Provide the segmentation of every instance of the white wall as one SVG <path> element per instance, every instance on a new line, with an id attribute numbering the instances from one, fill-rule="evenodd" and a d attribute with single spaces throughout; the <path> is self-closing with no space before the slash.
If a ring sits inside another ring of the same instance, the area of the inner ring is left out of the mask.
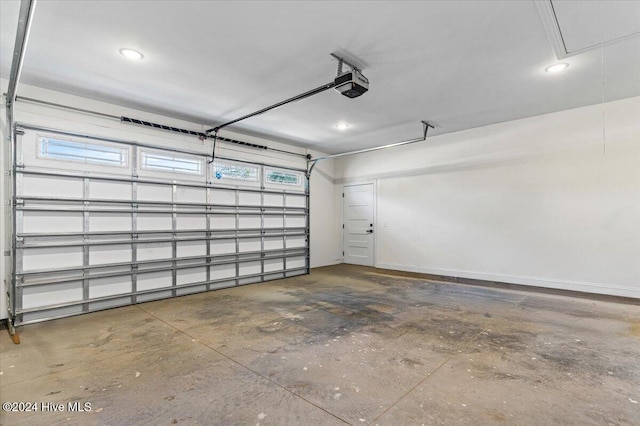
<path id="1" fill-rule="evenodd" d="M 418 144 L 339 159 L 336 164 L 337 184 L 377 179 L 376 267 L 634 297 L 640 297 L 640 97 L 618 101 L 513 121 L 435 137 Z"/>
<path id="2" fill-rule="evenodd" d="M 177 146 L 188 150 L 211 153 L 211 141 L 201 142 L 197 138 L 120 123 L 119 121 L 26 102 L 17 102 L 15 106 L 15 121 L 113 138 L 131 140 L 161 146 Z M 324 161 L 313 173 L 311 180 L 311 267 L 340 263 L 339 203 L 334 186 L 334 161 Z M 120 116 L 127 116 L 188 129 L 204 131 L 204 126 L 140 111 L 25 85 L 19 85 L 19 95 Z M 224 144 L 220 144 L 215 155 L 261 162 L 304 168 L 306 161 L 298 157 Z M 10 170 L 10 143 L 6 126 L 6 115 L 3 96 L 1 113 L 2 167 L 2 181 L 0 197 L 4 201 L 10 197 L 10 181 L 4 172 Z M 223 136 L 306 154 L 304 149 L 224 130 Z M 4 262 L 0 262 L 0 275 L 3 279 L 0 288 L 2 296 L 0 300 L 0 318 L 7 318 L 5 282 L 10 283 L 9 257 L 3 257 Z M 11 246 L 9 208 L 4 205 L 0 217 L 0 228 L 2 232 L 1 251 L 9 250 Z M 7 80 L 0 80 L 3 93 L 7 91 Z M 316 152 L 308 152 L 315 156 L 322 155 Z"/>
<path id="3" fill-rule="evenodd" d="M 311 262 L 312 267 L 328 266 L 342 262 L 341 205 L 341 192 L 339 187 L 335 185 L 335 160 L 330 160 L 318 162 L 312 173 L 310 180 L 310 209 L 311 233 L 310 240 Z M 310 150 L 312 157 L 319 157 L 325 154 Z"/>

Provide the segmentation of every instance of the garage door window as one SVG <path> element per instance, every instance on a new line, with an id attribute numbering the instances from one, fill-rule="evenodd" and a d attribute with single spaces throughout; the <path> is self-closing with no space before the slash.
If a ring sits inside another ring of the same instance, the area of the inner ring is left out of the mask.
<path id="1" fill-rule="evenodd" d="M 39 142 L 38 157 L 49 159 L 63 160 L 88 164 L 95 164 L 125 167 L 128 162 L 128 149 L 96 143 L 81 142 L 57 139 L 46 137 L 40 137 Z"/>
<path id="2" fill-rule="evenodd" d="M 299 186 L 301 185 L 301 174 L 297 173 L 279 170 L 270 169 L 266 169 L 265 174 L 265 179 L 267 183 L 284 184 L 284 185 Z"/>
<path id="3" fill-rule="evenodd" d="M 215 162 L 214 165 L 214 174 L 217 179 L 228 179 L 258 182 L 258 167 L 247 165 L 243 165 L 232 163 Z"/>
<path id="4" fill-rule="evenodd" d="M 184 156 L 169 154 L 164 154 L 151 151 L 145 151 L 143 150 L 141 154 L 141 166 L 143 169 L 175 173 L 179 173 L 195 175 L 202 175 L 203 171 L 203 160 L 198 158 L 192 158 Z"/>

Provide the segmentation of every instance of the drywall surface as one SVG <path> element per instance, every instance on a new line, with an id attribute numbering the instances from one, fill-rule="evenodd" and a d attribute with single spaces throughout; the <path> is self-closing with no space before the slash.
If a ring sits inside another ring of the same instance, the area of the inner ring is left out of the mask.
<path id="1" fill-rule="evenodd" d="M 633 297 L 640 297 L 640 97 L 508 122 L 431 138 L 418 144 L 338 159 L 336 163 L 337 184 L 377 180 L 376 267 Z"/>
<path id="2" fill-rule="evenodd" d="M 335 164 L 334 160 L 319 162 L 313 170 L 310 179 L 310 226 L 311 232 L 310 239 L 311 267 L 318 267 L 342 263 L 341 204 L 341 194 L 340 187 L 336 186 L 334 177 L 335 169 Z M 326 155 L 320 152 L 308 151 L 314 158 Z"/>
<path id="3" fill-rule="evenodd" d="M 124 123 L 114 119 L 21 101 L 15 104 L 14 120 L 40 126 L 144 143 L 159 146 L 176 146 L 190 151 L 210 153 L 212 148 L 211 140 L 200 141 L 197 137 L 171 133 Z M 334 184 L 334 161 L 327 161 L 315 169 L 310 182 L 311 196 L 310 228 L 311 238 L 311 266 L 316 267 L 339 263 L 341 248 L 339 226 L 339 213 L 340 203 Z M 210 126 L 191 123 L 162 116 L 26 85 L 20 85 L 19 96 L 47 101 L 118 116 L 124 116 L 197 131 L 203 131 Z M 301 157 L 270 151 L 259 150 L 227 144 L 218 144 L 216 156 L 301 168 L 306 168 L 306 160 Z M 2 201 L 10 199 L 10 178 L 4 173 L 10 170 L 10 142 L 6 136 L 6 116 L 3 99 L 1 115 L 2 125 Z M 225 129 L 220 135 L 288 151 L 319 156 L 323 153 L 308 152 L 304 149 L 254 137 L 235 133 Z M 10 207 L 3 206 L 0 222 L 2 233 L 2 252 L 11 248 Z M 9 257 L 4 256 L 0 276 L 4 279 L 1 285 L 0 318 L 7 318 L 5 281 L 10 283 Z M 2 89 L 6 91 L 7 81 L 2 79 Z"/>

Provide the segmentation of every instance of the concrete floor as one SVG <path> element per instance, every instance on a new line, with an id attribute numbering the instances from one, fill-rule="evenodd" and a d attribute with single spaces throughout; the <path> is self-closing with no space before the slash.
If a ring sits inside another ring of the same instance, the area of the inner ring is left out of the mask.
<path id="1" fill-rule="evenodd" d="M 6 332 L 0 333 L 0 400 L 56 403 L 91 402 L 91 412 L 0 413 L 0 424 L 67 424 L 339 425 L 343 424 L 402 425 L 441 424 L 601 425 L 608 424 L 640 425 L 640 306 L 518 291 L 430 282 L 369 268 L 342 265 L 314 270 L 311 275 L 148 303 L 21 327 L 22 345 L 13 345 Z"/>

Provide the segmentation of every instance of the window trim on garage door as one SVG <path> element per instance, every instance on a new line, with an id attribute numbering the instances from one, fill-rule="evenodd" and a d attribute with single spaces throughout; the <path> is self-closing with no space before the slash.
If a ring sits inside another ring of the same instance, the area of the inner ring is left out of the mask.
<path id="1" fill-rule="evenodd" d="M 306 169 L 227 158 L 215 158 L 219 161 L 250 165 L 259 169 L 259 182 L 217 181 L 213 165 L 208 163 L 206 154 L 190 151 L 95 136 L 19 123 L 12 144 L 13 197 L 12 208 L 12 278 L 8 294 L 10 319 L 14 326 L 153 300 L 282 278 L 309 273 L 309 187 Z M 61 170 L 60 166 L 65 160 L 48 160 L 38 156 L 39 165 L 25 164 L 22 138 L 26 131 L 40 132 L 33 135 L 37 144 L 42 132 L 53 137 L 96 141 L 114 146 L 126 146 L 128 151 L 127 170 L 118 165 L 119 174 L 111 174 L 103 168 L 82 171 L 72 168 Z M 204 166 L 203 175 L 175 174 L 162 170 L 147 170 L 151 176 L 141 177 L 140 156 L 142 149 L 146 152 L 169 153 L 166 157 L 202 158 Z M 82 217 L 82 228 L 69 232 L 25 232 L 24 219 L 27 212 L 55 212 Z M 31 249 L 67 250 L 72 247 L 82 255 L 82 264 L 64 266 L 60 268 L 24 269 L 25 254 Z M 34 196 L 24 192 L 24 181 L 32 177 L 74 181 L 82 196 Z M 24 307 L 25 290 L 54 288 L 66 284 L 73 285 L 77 296 L 72 300 Z M 131 221 L 130 229 L 114 231 L 91 231 L 89 225 L 92 213 L 124 215 Z M 130 260 L 103 264 L 90 262 L 90 253 L 93 247 L 129 246 Z M 114 277 L 131 277 L 130 291 L 92 297 L 89 292 L 93 282 Z M 88 188 L 93 182 L 126 185 L 131 195 L 121 199 L 90 197 Z M 299 174 L 303 185 L 295 188 L 278 186 L 265 181 L 266 169 Z M 137 286 L 140 275 L 166 271 L 171 274 L 171 285 L 142 290 Z M 142 260 L 137 258 L 138 248 L 147 243 L 165 243 L 171 247 L 171 256 Z M 146 185 L 170 188 L 172 194 L 170 202 L 138 198 L 138 191 Z M 143 214 L 171 216 L 171 229 L 138 229 Z M 204 255 L 178 256 L 178 244 L 189 241 L 203 242 L 207 247 Z M 206 279 L 191 283 L 178 284 L 178 272 L 197 268 L 206 270 Z M 205 191 L 206 202 L 179 202 L 175 194 L 182 190 Z M 179 229 L 176 224 L 178 216 L 199 217 L 206 226 L 196 229 Z M 211 273 L 223 265 L 235 268 L 235 274 L 215 279 Z M 220 240 L 228 241 L 236 249 L 220 253 L 212 252 L 213 245 Z M 236 226 L 223 229 L 215 227 L 215 217 L 231 217 Z M 218 203 L 211 194 L 230 193 L 231 202 Z M 253 218 L 251 222 L 260 226 L 245 227 L 240 224 L 244 216 Z M 265 241 L 273 242 L 282 239 L 281 247 L 265 249 Z M 240 250 L 241 242 L 251 240 L 256 249 Z M 241 265 L 249 265 L 256 270 L 251 273 L 242 273 Z M 280 269 L 272 269 L 278 258 L 282 261 Z M 283 224 L 279 226 L 265 225 L 268 221 Z M 244 198 L 253 198 L 253 203 L 243 203 Z"/>

